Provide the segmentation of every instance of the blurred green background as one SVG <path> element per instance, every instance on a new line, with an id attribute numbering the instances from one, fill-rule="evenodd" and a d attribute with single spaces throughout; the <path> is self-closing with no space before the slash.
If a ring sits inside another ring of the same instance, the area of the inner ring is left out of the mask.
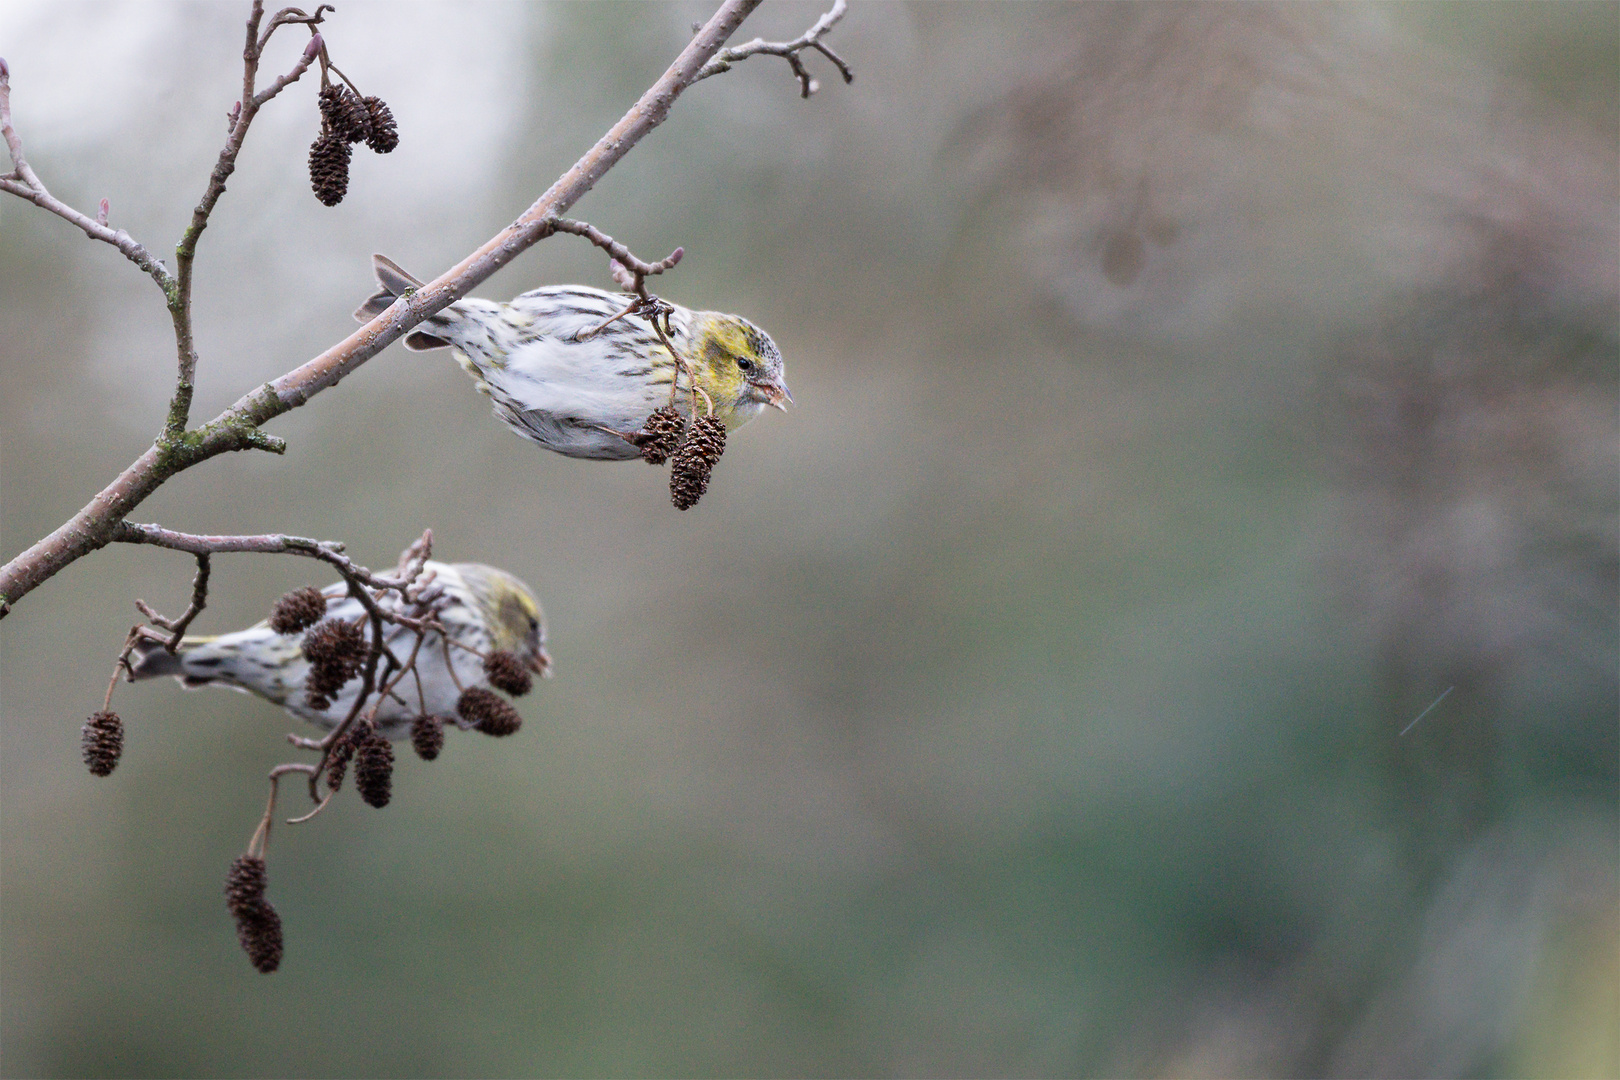
<path id="1" fill-rule="evenodd" d="M 1380 6 L 856 5 L 830 39 L 858 72 L 852 87 L 812 55 L 823 89 L 806 102 L 782 62 L 760 57 L 701 85 L 574 210 L 652 259 L 684 244 L 688 257 L 657 286 L 677 302 L 743 313 L 774 333 L 799 406 L 737 432 L 701 507 L 674 512 L 661 469 L 560 459 L 511 436 L 446 356 L 391 350 L 272 428 L 289 453 L 217 458 L 167 484 L 137 517 L 200 533 L 280 531 L 345 541 L 360 562 L 382 567 L 427 526 L 440 556 L 506 566 L 543 597 L 558 675 L 521 703 L 527 725 L 510 741 L 454 735 L 437 763 L 401 757 L 392 805 L 378 813 L 346 792 L 322 818 L 274 831 L 269 895 L 288 927 L 283 970 L 260 977 L 239 952 L 220 892 L 297 722 L 254 698 L 152 683 L 118 689 L 128 748 L 110 779 L 88 777 L 77 744 L 140 597 L 173 612 L 189 595 L 190 559 L 151 549 L 105 549 L 28 595 L 0 627 L 0 1066 L 8 1076 L 1620 1075 L 1620 829 L 1617 825 L 1617 5 Z M 336 63 L 398 116 L 403 142 L 389 158 L 357 153 L 347 201 L 318 206 L 304 176 L 317 85 L 307 78 L 262 113 L 199 253 L 198 420 L 348 334 L 376 250 L 431 278 L 514 218 L 666 68 L 705 5 L 340 4 L 324 30 Z M 16 124 L 45 183 L 165 253 L 190 218 L 239 90 L 242 4 L 8 3 L 0 11 Z M 0 546 L 8 558 L 63 521 L 150 442 L 174 379 L 169 320 L 149 279 L 63 222 L 9 196 L 0 205 Z M 204 633 L 255 622 L 283 590 L 330 578 L 294 557 L 217 556 Z M 542 243 L 478 291 L 500 299 L 546 282 L 610 283 L 597 251 L 566 236 Z M 738 36 L 792 37 L 820 8 L 767 4 Z M 268 74 L 292 65 L 299 31 L 271 47 Z"/>

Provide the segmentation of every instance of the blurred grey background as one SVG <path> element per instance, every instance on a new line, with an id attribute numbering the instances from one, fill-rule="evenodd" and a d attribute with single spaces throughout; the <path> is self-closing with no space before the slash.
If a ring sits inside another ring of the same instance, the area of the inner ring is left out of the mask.
<path id="1" fill-rule="evenodd" d="M 431 525 L 441 558 L 490 561 L 529 580 L 546 604 L 558 676 L 523 701 L 524 731 L 505 742 L 455 735 L 437 763 L 402 757 L 392 805 L 378 813 L 346 791 L 325 816 L 273 834 L 270 895 L 288 927 L 283 970 L 259 977 L 238 950 L 220 892 L 297 722 L 253 698 L 162 683 L 119 688 L 128 749 L 109 780 L 86 775 L 77 742 L 140 597 L 172 612 L 187 598 L 192 561 L 160 550 L 112 548 L 71 566 L 0 623 L 0 1066 L 7 1075 L 649 1075 L 1614 1076 L 1620 1073 L 1620 893 L 1617 889 L 1617 265 L 1620 6 L 1617 5 L 856 5 L 830 39 L 858 71 L 852 87 L 812 55 L 823 90 L 805 102 L 783 63 L 762 57 L 702 85 L 574 210 L 652 259 L 684 244 L 688 258 L 657 286 L 680 303 L 744 313 L 776 335 L 799 406 L 737 433 L 701 507 L 674 512 L 658 469 L 560 459 L 511 436 L 446 356 L 392 349 L 272 428 L 289 453 L 217 458 L 166 485 L 138 516 L 188 531 L 281 531 L 339 540 L 377 566 Z M 664 70 L 707 5 L 340 4 L 324 30 L 337 64 L 397 113 L 403 142 L 390 158 L 358 153 L 346 202 L 318 206 L 304 176 L 317 81 L 293 87 L 260 117 L 198 257 L 199 421 L 350 332 L 375 250 L 432 277 L 515 217 Z M 239 92 L 242 4 L 8 3 L 0 11 L 16 124 L 52 191 L 166 252 L 190 217 Z M 11 197 L 0 203 L 0 545 L 8 558 L 69 516 L 150 442 L 174 379 L 169 320 L 149 279 L 63 222 Z M 255 622 L 283 590 L 330 577 L 294 557 L 218 556 L 203 633 Z M 479 290 L 500 299 L 546 282 L 610 283 L 597 251 L 564 236 L 537 247 Z M 821 9 L 780 2 L 751 17 L 740 36 L 792 37 Z M 278 35 L 266 68 L 285 71 L 302 42 Z"/>

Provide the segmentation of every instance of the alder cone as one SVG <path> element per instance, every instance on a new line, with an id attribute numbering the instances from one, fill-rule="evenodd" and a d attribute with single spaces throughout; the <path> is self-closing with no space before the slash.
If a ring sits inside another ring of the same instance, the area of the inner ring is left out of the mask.
<path id="1" fill-rule="evenodd" d="M 347 682 L 357 674 L 364 660 L 365 650 L 365 637 L 357 625 L 338 619 L 328 619 L 320 622 L 306 633 L 301 645 L 302 654 L 311 666 L 306 679 L 306 700 L 310 708 L 324 709 Z"/>
<path id="2" fill-rule="evenodd" d="M 282 924 L 278 914 L 268 902 L 263 902 L 236 918 L 239 943 L 246 953 L 253 967 L 261 973 L 268 974 L 278 969 L 283 956 L 283 939 Z"/>
<path id="3" fill-rule="evenodd" d="M 227 876 L 226 893 L 228 908 L 232 914 L 238 917 L 263 903 L 267 884 L 267 867 L 263 858 L 243 854 L 233 861 Z"/>
<path id="4" fill-rule="evenodd" d="M 340 85 L 329 85 L 322 88 L 318 95 L 318 104 L 322 120 L 322 131 L 336 131 L 341 133 L 345 114 L 342 103 L 344 88 Z"/>
<path id="5" fill-rule="evenodd" d="M 513 706 L 492 691 L 481 687 L 472 687 L 462 692 L 457 704 L 458 715 L 471 726 L 488 735 L 502 737 L 515 733 L 522 725 L 521 717 Z"/>
<path id="6" fill-rule="evenodd" d="M 228 908 L 235 919 L 239 943 L 256 970 L 267 974 L 278 969 L 283 953 L 282 923 L 276 911 L 265 899 L 267 880 L 266 864 L 261 857 L 243 855 L 234 860 L 228 873 L 225 892 Z"/>
<path id="7" fill-rule="evenodd" d="M 484 669 L 491 686 L 513 697 L 522 697 L 532 689 L 533 680 L 529 671 L 515 653 L 507 650 L 492 652 L 485 662 Z"/>
<path id="8" fill-rule="evenodd" d="M 677 448 L 685 431 L 685 420 L 674 407 L 666 405 L 654 411 L 633 438 L 633 443 L 640 448 L 642 459 L 653 465 L 662 465 Z"/>
<path id="9" fill-rule="evenodd" d="M 269 619 L 270 628 L 278 634 L 287 635 L 302 632 L 320 621 L 324 616 L 326 608 L 326 599 L 320 591 L 312 587 L 304 587 L 287 593 L 276 602 Z"/>
<path id="10" fill-rule="evenodd" d="M 333 746 L 329 755 L 326 773 L 328 788 L 334 793 L 340 790 L 345 779 L 348 766 L 355 752 L 355 745 L 352 738 L 353 729 Z"/>
<path id="11" fill-rule="evenodd" d="M 413 748 L 418 757 L 425 761 L 435 760 L 441 752 L 444 744 L 444 721 L 441 717 L 424 715 L 416 718 L 411 727 L 411 740 Z"/>
<path id="12" fill-rule="evenodd" d="M 391 798 L 391 781 L 394 759 L 393 747 L 367 721 L 363 731 L 356 736 L 355 784 L 366 804 L 380 809 L 387 806 Z"/>
<path id="13" fill-rule="evenodd" d="M 82 729 L 81 744 L 84 762 L 92 775 L 99 777 L 110 775 L 120 759 L 123 743 L 123 727 L 121 719 L 114 711 L 98 711 L 90 716 Z"/>
<path id="14" fill-rule="evenodd" d="M 346 87 L 334 85 L 323 89 L 319 96 L 320 109 L 323 120 L 323 131 L 329 131 L 342 137 L 348 144 L 370 140 L 372 123 L 370 110 L 353 91 Z"/>
<path id="15" fill-rule="evenodd" d="M 308 161 L 312 190 L 319 201 L 327 206 L 334 206 L 341 202 L 346 193 L 349 176 L 349 164 L 352 151 L 348 142 L 342 135 L 332 131 L 324 131 L 312 144 Z"/>
<path id="16" fill-rule="evenodd" d="M 684 511 L 696 504 L 705 492 L 714 466 L 724 452 L 727 432 L 722 421 L 712 415 L 696 420 L 690 434 L 675 452 L 671 467 L 671 494 L 673 503 L 677 509 Z"/>
<path id="17" fill-rule="evenodd" d="M 370 126 L 366 141 L 369 148 L 374 152 L 380 154 L 390 153 L 397 147 L 399 140 L 396 122 L 387 104 L 376 96 L 366 96 L 362 102 L 369 115 Z"/>

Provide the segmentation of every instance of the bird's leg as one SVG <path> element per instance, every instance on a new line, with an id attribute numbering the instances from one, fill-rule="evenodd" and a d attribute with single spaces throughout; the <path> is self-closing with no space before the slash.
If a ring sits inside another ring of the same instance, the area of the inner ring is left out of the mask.
<path id="1" fill-rule="evenodd" d="M 671 340 L 672 330 L 669 321 L 675 307 L 653 294 L 645 293 L 643 287 L 642 295 L 636 306 L 636 314 L 647 320 L 672 358 L 677 370 L 671 386 L 669 405 L 674 406 L 679 387 L 679 379 L 682 374 L 686 376 L 691 387 L 696 387 L 695 372 L 674 346 Z M 637 285 L 641 286 L 638 278 Z M 695 409 L 695 396 L 693 400 Z"/>
<path id="2" fill-rule="evenodd" d="M 585 424 L 586 427 L 616 436 L 633 445 L 638 445 L 637 440 L 641 432 L 625 432 L 602 425 L 594 424 Z"/>

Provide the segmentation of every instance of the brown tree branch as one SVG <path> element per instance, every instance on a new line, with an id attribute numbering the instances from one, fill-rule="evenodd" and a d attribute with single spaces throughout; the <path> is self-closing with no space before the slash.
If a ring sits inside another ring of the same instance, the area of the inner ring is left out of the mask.
<path id="1" fill-rule="evenodd" d="M 106 200 L 102 200 L 101 212 L 94 219 L 53 197 L 25 158 L 21 139 L 13 124 L 10 100 L 9 67 L 0 57 L 0 134 L 4 137 L 13 167 L 11 172 L 0 177 L 0 190 L 18 196 L 64 219 L 84 231 L 88 237 L 112 245 L 152 278 L 167 296 L 174 287 L 174 279 L 167 270 L 148 250 L 125 231 L 108 228 Z"/>
<path id="2" fill-rule="evenodd" d="M 388 577 L 375 573 L 346 556 L 344 543 L 280 534 L 238 535 L 204 535 L 179 532 L 151 524 L 123 521 L 115 527 L 109 541 L 159 546 L 200 556 L 227 553 L 295 554 L 319 560 L 333 566 L 344 576 L 371 588 L 405 592 L 415 583 L 431 551 L 432 531 L 428 530 L 403 554 L 398 575 Z"/>
<path id="3" fill-rule="evenodd" d="M 799 55 L 806 49 L 815 49 L 837 67 L 846 84 L 853 83 L 854 73 L 850 66 L 820 40 L 843 17 L 847 9 L 847 0 L 835 0 L 833 7 L 818 19 L 806 33 L 788 42 L 768 42 L 759 38 L 739 46 L 724 49 L 699 72 L 696 81 L 729 71 L 732 65 L 753 55 L 772 55 L 784 58 L 801 84 L 801 97 L 808 98 L 819 89 L 819 82 L 810 75 Z"/>
<path id="4" fill-rule="evenodd" d="M 539 240 L 554 232 L 557 219 L 667 116 L 675 100 L 688 86 L 721 70 L 707 67 L 760 0 L 725 0 L 667 70 L 584 156 L 550 187 L 518 219 L 436 279 L 404 296 L 365 326 L 297 368 L 247 394 L 203 427 L 160 439 L 66 523 L 0 568 L 0 618 L 21 598 L 77 559 L 112 542 L 157 542 L 139 534 L 152 527 L 128 525 L 123 519 L 149 495 L 176 473 L 219 454 L 249 448 L 282 450 L 284 443 L 258 430 L 266 422 L 302 404 L 348 375 L 426 318 L 462 297 Z M 245 127 L 239 115 L 210 183 L 207 209 L 211 210 L 234 164 Z M 843 15 L 844 0 L 839 0 L 801 39 L 808 48 Z M 243 117 L 259 106 L 245 81 Z M 5 181 L 5 191 L 28 183 L 20 172 Z M 259 41 L 250 30 L 248 52 L 256 63 Z M 750 43 L 744 49 L 772 53 L 778 46 Z M 187 235 L 193 247 L 200 229 L 195 218 Z M 262 10 L 262 0 L 255 0 L 255 21 Z M 105 228 L 85 218 L 89 230 Z M 739 52 L 728 64 L 753 52 Z"/>
<path id="5" fill-rule="evenodd" d="M 313 36 L 295 66 L 263 92 L 255 95 L 255 85 L 262 49 L 276 28 L 286 23 L 293 8 L 277 13 L 261 41 L 257 32 L 263 13 L 263 0 L 254 0 L 246 29 L 242 98 L 231 112 L 231 126 L 204 193 L 176 249 L 176 270 L 174 288 L 166 290 L 178 351 L 178 369 L 176 386 L 161 441 L 174 446 L 184 438 L 190 415 L 197 358 L 193 333 L 191 305 L 194 260 L 197 244 L 231 176 L 253 119 L 264 105 L 307 71 L 321 50 L 323 40 L 313 27 L 321 21 L 321 8 L 314 17 L 301 19 L 309 24 Z"/>
<path id="6" fill-rule="evenodd" d="M 624 266 L 633 274 L 634 282 L 631 291 L 642 293 L 641 281 L 644 277 L 659 274 L 676 266 L 684 255 L 684 248 L 678 247 L 666 258 L 655 263 L 649 263 L 635 256 L 626 245 L 622 244 L 587 222 L 558 218 L 551 223 L 554 230 L 586 238 L 594 245 L 607 252 L 611 258 Z"/>
<path id="7" fill-rule="evenodd" d="M 663 313 L 667 326 L 668 305 L 663 305 L 648 293 L 644 282 L 647 276 L 660 274 L 678 264 L 684 254 L 684 248 L 678 247 L 664 259 L 652 264 L 639 258 L 626 246 L 587 222 L 559 218 L 553 221 L 554 230 L 583 237 L 609 255 L 613 279 L 628 291 L 635 294 L 635 298 L 621 310 L 595 326 L 576 332 L 575 341 L 589 340 L 613 323 L 636 311 L 654 310 Z"/>
<path id="8" fill-rule="evenodd" d="M 172 633 L 165 646 L 171 654 L 176 651 L 189 625 L 206 606 L 207 592 L 211 569 L 210 552 L 201 551 L 196 553 L 198 570 L 193 583 L 193 595 L 190 603 L 181 616 L 173 620 L 165 618 L 140 599 L 135 600 L 136 607 L 153 624 Z"/>

